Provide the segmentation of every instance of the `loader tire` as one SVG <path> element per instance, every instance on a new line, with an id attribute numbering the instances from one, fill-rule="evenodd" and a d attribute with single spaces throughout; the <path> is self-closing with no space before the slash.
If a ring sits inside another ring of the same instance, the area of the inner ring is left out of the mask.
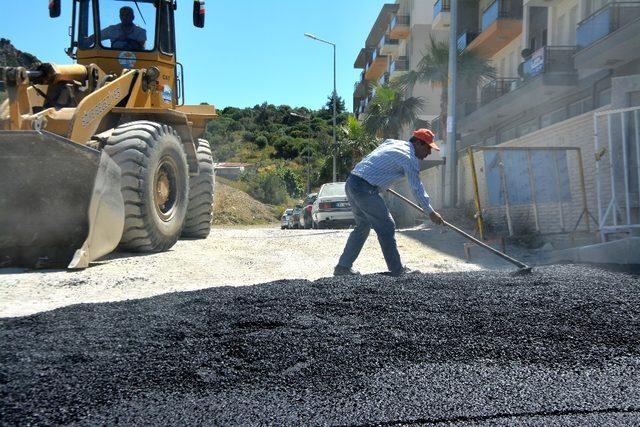
<path id="1" fill-rule="evenodd" d="M 199 169 L 198 175 L 190 177 L 189 184 L 190 188 L 189 195 L 189 200 L 184 228 L 182 232 L 182 237 L 203 239 L 207 237 L 210 233 L 213 216 L 213 202 L 215 183 L 215 177 L 213 165 L 213 159 L 209 142 L 203 139 L 199 139 L 197 149 L 197 157 Z"/>
<path id="2" fill-rule="evenodd" d="M 122 184 L 121 188 L 125 204 L 125 223 L 119 249 L 132 252 L 160 252 L 168 250 L 176 243 L 183 229 L 189 197 L 188 168 L 186 157 L 180 138 L 174 129 L 165 125 L 149 121 L 137 121 L 119 125 L 108 139 L 104 150 L 119 166 L 121 170 Z"/>

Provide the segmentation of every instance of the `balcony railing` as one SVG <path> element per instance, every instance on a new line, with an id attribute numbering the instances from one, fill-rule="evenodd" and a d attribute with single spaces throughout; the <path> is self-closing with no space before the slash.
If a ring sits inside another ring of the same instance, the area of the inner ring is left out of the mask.
<path id="1" fill-rule="evenodd" d="M 485 105 L 492 101 L 517 88 L 519 80 L 518 78 L 501 78 L 493 80 L 485 85 L 481 90 L 481 94 L 480 101 L 481 105 Z"/>
<path id="2" fill-rule="evenodd" d="M 434 3 L 433 14 L 433 15 L 434 20 L 436 16 L 441 12 L 450 12 L 450 0 L 437 0 L 435 4 Z"/>
<path id="3" fill-rule="evenodd" d="M 477 37 L 478 33 L 477 31 L 465 31 L 458 37 L 457 42 L 457 47 L 458 53 L 460 53 Z"/>
<path id="4" fill-rule="evenodd" d="M 522 1 L 512 0 L 496 0 L 486 9 L 485 9 L 482 15 L 482 25 L 481 30 L 484 31 L 499 19 L 522 19 Z"/>
<path id="5" fill-rule="evenodd" d="M 582 49 L 588 46 L 640 17 L 640 3 L 636 2 L 616 2 L 608 4 L 591 15 L 579 23 L 576 32 L 576 36 L 578 49 Z"/>
<path id="6" fill-rule="evenodd" d="M 521 77 L 526 80 L 544 73 L 551 73 L 555 72 L 562 73 L 570 73 L 575 71 L 573 55 L 576 50 L 576 46 L 546 46 L 535 51 L 522 65 L 522 73 Z"/>
<path id="7" fill-rule="evenodd" d="M 392 74 L 392 73 L 397 72 L 408 71 L 408 60 L 404 57 L 400 57 L 400 58 L 393 61 L 392 62 L 390 66 L 389 72 Z"/>
<path id="8" fill-rule="evenodd" d="M 410 22 L 410 17 L 407 15 L 394 15 L 391 21 L 389 28 L 392 30 L 398 26 L 409 26 Z"/>
<path id="9" fill-rule="evenodd" d="M 380 48 L 381 47 L 387 45 L 393 45 L 391 46 L 399 45 L 399 39 L 394 39 L 392 38 L 388 35 L 383 35 L 379 43 Z"/>

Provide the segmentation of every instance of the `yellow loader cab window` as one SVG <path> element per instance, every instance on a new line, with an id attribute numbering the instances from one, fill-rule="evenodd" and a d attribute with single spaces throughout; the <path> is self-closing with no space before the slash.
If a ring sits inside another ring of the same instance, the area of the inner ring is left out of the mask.
<path id="1" fill-rule="evenodd" d="M 155 49 L 155 34 L 157 11 L 155 0 L 133 0 L 129 1 L 115 0 L 101 0 L 99 6 L 100 43 L 103 48 L 124 51 L 151 51 Z"/>

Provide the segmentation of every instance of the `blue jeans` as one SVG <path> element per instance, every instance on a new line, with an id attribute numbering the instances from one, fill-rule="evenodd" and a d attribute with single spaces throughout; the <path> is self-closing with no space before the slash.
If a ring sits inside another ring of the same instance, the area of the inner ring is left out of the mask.
<path id="1" fill-rule="evenodd" d="M 395 223 L 383 199 L 379 194 L 379 188 L 370 184 L 365 180 L 352 174 L 347 179 L 345 189 L 355 220 L 356 226 L 351 233 L 338 263 L 341 267 L 351 268 L 358 256 L 372 228 L 375 230 L 389 271 L 397 272 L 403 269 L 395 238 Z"/>

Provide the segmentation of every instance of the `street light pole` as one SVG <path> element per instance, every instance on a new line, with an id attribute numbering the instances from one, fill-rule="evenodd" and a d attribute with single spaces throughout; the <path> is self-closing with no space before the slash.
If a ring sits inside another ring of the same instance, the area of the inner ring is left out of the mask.
<path id="1" fill-rule="evenodd" d="M 319 38 L 313 35 L 308 33 L 304 33 L 305 37 L 327 44 L 331 45 L 333 48 L 333 92 L 332 96 L 333 106 L 332 125 L 333 139 L 332 155 L 333 169 L 333 182 L 337 182 L 337 165 L 336 154 L 337 146 L 336 131 L 337 109 L 337 101 L 336 78 L 336 44 L 332 42 L 325 40 Z"/>

